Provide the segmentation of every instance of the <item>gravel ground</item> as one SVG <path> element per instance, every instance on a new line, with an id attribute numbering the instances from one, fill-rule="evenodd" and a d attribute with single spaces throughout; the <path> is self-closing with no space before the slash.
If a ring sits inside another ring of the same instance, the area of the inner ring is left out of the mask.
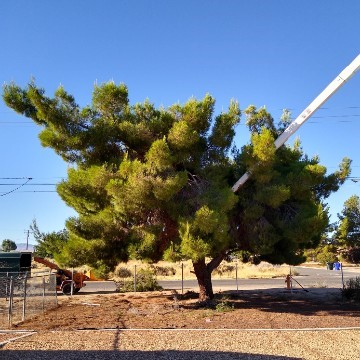
<path id="1" fill-rule="evenodd" d="M 360 334 L 360 330 L 310 331 L 278 331 L 206 330 L 119 330 L 115 331 L 93 331 L 43 332 L 8 343 L 0 351 L 0 360 L 20 359 L 24 360 L 31 359 L 74 359 L 78 360 L 87 359 L 190 359 L 250 359 L 254 360 L 273 359 L 299 359 L 356 360 L 360 358 Z"/>
<path id="2" fill-rule="evenodd" d="M 87 295 L 61 298 L 59 308 L 15 326 L 13 332 L 0 331 L 0 360 L 21 359 L 21 360 L 54 359 L 142 359 L 240 359 L 263 360 L 285 359 L 360 360 L 360 307 L 355 304 L 344 303 L 327 289 L 315 292 L 287 294 L 270 291 L 245 291 L 241 296 L 229 299 L 234 308 L 228 312 L 196 308 L 196 298 L 176 302 L 168 293 L 137 294 Z M 32 334 L 24 330 L 36 330 Z M 316 328 L 328 328 L 323 331 Z"/>

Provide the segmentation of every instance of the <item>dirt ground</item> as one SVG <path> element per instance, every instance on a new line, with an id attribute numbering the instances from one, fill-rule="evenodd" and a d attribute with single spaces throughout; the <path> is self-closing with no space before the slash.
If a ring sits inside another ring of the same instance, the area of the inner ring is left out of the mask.
<path id="1" fill-rule="evenodd" d="M 203 328 L 220 329 L 280 329 L 333 328 L 356 327 L 360 325 L 360 305 L 348 302 L 341 299 L 339 290 L 335 293 L 327 289 L 322 290 L 315 292 L 289 292 L 276 290 L 270 291 L 249 290 L 230 294 L 222 293 L 217 295 L 212 307 L 206 308 L 199 307 L 196 293 L 188 293 L 183 296 L 167 291 L 146 293 L 108 294 L 80 293 L 71 297 L 59 295 L 57 308 L 19 324 L 13 328 L 19 330 L 23 329 L 41 331 L 65 330 L 108 329 L 195 329 Z"/>

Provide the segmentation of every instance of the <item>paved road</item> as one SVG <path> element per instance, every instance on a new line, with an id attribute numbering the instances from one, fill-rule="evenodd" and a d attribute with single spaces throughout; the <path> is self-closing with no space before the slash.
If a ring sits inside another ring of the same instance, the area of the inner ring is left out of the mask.
<path id="1" fill-rule="evenodd" d="M 296 271 L 300 275 L 294 276 L 293 285 L 294 288 L 300 288 L 300 285 L 306 288 L 329 288 L 338 289 L 342 288 L 342 275 L 341 271 L 333 271 L 322 268 L 292 267 L 292 271 Z M 274 279 L 237 279 L 213 279 L 213 285 L 214 291 L 243 290 L 286 288 L 285 278 L 276 278 Z M 115 291 L 115 284 L 110 281 L 105 282 L 87 282 L 87 286 L 80 291 L 82 292 L 99 292 L 106 293 Z M 178 291 L 182 291 L 182 282 L 179 280 L 165 280 L 158 283 L 165 289 L 174 289 Z M 343 273 L 344 282 L 350 278 L 354 278 L 356 276 L 360 276 L 360 268 L 344 268 Z M 184 280 L 183 287 L 183 291 L 194 290 L 198 290 L 197 280 Z"/>
<path id="2" fill-rule="evenodd" d="M 296 271 L 299 275 L 293 277 L 293 286 L 300 289 L 300 285 L 306 288 L 342 288 L 342 275 L 341 271 L 333 271 L 325 269 L 320 269 L 301 267 L 292 267 L 292 271 Z M 214 290 L 222 290 L 222 291 L 234 289 L 245 290 L 280 288 L 285 288 L 285 278 L 275 278 L 273 279 L 238 279 L 238 281 L 235 279 L 212 279 Z M 159 281 L 160 285 L 167 289 L 172 289 L 181 290 L 181 281 Z M 360 268 L 348 270 L 344 269 L 343 274 L 344 282 L 350 278 L 357 276 L 360 276 Z M 197 284 L 196 280 L 184 280 L 184 290 L 197 289 Z"/>

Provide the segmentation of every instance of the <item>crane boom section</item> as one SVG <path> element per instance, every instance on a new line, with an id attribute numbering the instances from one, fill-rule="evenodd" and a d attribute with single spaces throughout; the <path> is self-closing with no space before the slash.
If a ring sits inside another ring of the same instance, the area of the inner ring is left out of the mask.
<path id="1" fill-rule="evenodd" d="M 52 262 L 49 261 L 43 258 L 34 256 L 34 261 L 35 261 L 42 264 L 51 269 L 57 270 L 60 268 L 57 265 Z"/>
<path id="2" fill-rule="evenodd" d="M 292 135 L 298 130 L 300 126 L 306 122 L 314 113 L 317 110 L 347 81 L 360 69 L 360 54 L 327 86 L 295 120 L 294 120 L 274 142 L 276 149 L 283 145 L 289 138 Z M 247 172 L 233 185 L 232 189 L 235 193 L 249 178 L 251 173 Z"/>

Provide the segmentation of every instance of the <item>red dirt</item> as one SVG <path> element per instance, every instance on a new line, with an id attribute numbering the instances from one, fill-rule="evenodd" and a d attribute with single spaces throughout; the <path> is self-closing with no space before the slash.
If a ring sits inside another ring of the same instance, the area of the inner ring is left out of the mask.
<path id="1" fill-rule="evenodd" d="M 360 305 L 343 301 L 339 298 L 315 297 L 303 293 L 295 294 L 260 291 L 242 291 L 237 295 L 218 294 L 212 308 L 200 308 L 197 302 L 196 294 L 186 294 L 182 297 L 166 291 L 162 292 L 127 294 L 78 294 L 72 297 L 60 296 L 58 307 L 46 313 L 16 325 L 16 329 L 38 330 L 63 330 L 117 328 L 217 328 L 241 329 L 280 328 L 320 328 L 354 327 L 359 326 L 360 314 Z"/>

